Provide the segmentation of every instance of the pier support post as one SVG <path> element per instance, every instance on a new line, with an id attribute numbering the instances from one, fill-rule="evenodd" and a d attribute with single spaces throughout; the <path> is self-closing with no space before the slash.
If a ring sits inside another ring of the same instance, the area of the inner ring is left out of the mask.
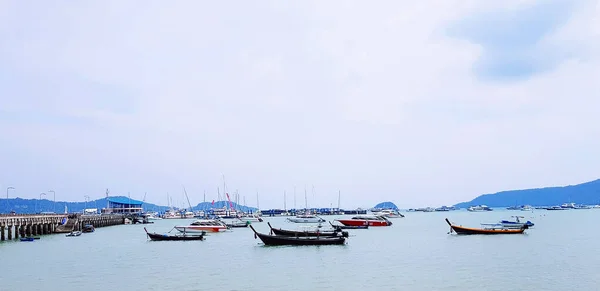
<path id="1" fill-rule="evenodd" d="M 18 239 L 20 234 L 20 227 L 19 225 L 15 225 L 15 239 Z"/>
<path id="2" fill-rule="evenodd" d="M 37 226 L 36 224 L 32 224 L 31 227 L 31 236 L 36 236 L 37 234 Z"/>
<path id="3" fill-rule="evenodd" d="M 5 240 L 5 232 L 4 234 L 5 226 L 3 225 L 1 226 L 0 227 L 0 240 L 3 241 Z"/>
<path id="4" fill-rule="evenodd" d="M 9 225 L 7 231 L 8 240 L 12 240 L 12 231 L 13 225 Z"/>
<path id="5" fill-rule="evenodd" d="M 32 226 L 31 224 L 27 224 L 25 227 L 25 235 L 28 237 L 32 236 Z"/>

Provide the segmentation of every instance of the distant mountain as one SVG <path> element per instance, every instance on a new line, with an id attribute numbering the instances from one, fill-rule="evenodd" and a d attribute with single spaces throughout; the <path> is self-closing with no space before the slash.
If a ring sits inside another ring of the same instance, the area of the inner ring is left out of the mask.
<path id="1" fill-rule="evenodd" d="M 66 205 L 69 213 L 81 212 L 86 208 L 97 208 L 99 211 L 107 206 L 107 199 L 104 198 L 86 202 L 74 202 L 56 201 L 56 203 L 50 200 L 44 199 L 32 199 L 12 198 L 10 199 L 0 199 L 0 213 L 8 213 L 13 210 L 17 213 L 32 213 L 47 212 L 64 213 Z M 225 201 L 218 201 L 213 205 L 209 202 L 203 202 L 192 208 L 195 210 L 207 210 L 213 208 L 221 208 L 225 206 L 229 207 L 229 202 Z M 144 211 L 163 212 L 170 208 L 167 206 L 161 206 L 145 202 L 141 205 Z M 235 209 L 240 209 L 244 211 L 250 211 L 255 212 L 257 208 L 242 206 L 232 202 Z M 120 198 L 127 199 L 129 198 L 121 196 L 111 197 L 112 198 Z"/>
<path id="2" fill-rule="evenodd" d="M 553 187 L 519 190 L 504 191 L 493 194 L 486 194 L 479 196 L 471 201 L 459 203 L 454 206 L 463 208 L 475 205 L 479 205 L 483 204 L 492 207 L 505 207 L 517 205 L 548 206 L 558 205 L 569 202 L 580 204 L 586 204 L 591 205 L 600 204 L 600 179 L 589 182 L 575 185 L 559 187 Z"/>
<path id="3" fill-rule="evenodd" d="M 382 202 L 374 206 L 373 208 L 380 209 L 391 209 L 398 210 L 398 208 L 393 202 L 389 202 L 390 201 L 386 202 Z"/>
<path id="4" fill-rule="evenodd" d="M 228 201 L 215 201 L 214 204 L 211 202 L 203 202 L 193 207 L 195 211 L 196 210 L 205 210 L 203 211 L 209 210 L 213 208 L 223 208 L 225 207 L 229 209 L 230 205 Z M 232 203 L 234 209 L 243 211 L 244 212 L 255 212 L 259 209 L 253 207 L 249 207 L 241 205 L 236 204 L 235 202 L 231 202 L 231 205 Z"/>

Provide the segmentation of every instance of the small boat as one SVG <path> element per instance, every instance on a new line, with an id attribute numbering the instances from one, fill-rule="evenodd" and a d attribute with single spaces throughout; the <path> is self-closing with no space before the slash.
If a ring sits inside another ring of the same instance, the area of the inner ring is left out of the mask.
<path id="1" fill-rule="evenodd" d="M 80 231 L 72 231 L 65 236 L 70 237 L 80 236 L 83 233 Z"/>
<path id="2" fill-rule="evenodd" d="M 191 241 L 204 240 L 204 235 L 207 233 L 203 232 L 199 235 L 195 235 L 185 234 L 187 233 L 176 235 L 172 235 L 153 233 L 149 233 L 145 227 L 144 228 L 144 229 L 148 237 L 153 241 Z"/>
<path id="3" fill-rule="evenodd" d="M 362 215 L 358 215 L 360 216 L 355 216 L 350 219 L 341 219 L 335 220 L 346 226 L 378 226 L 376 227 L 383 226 L 391 226 L 392 222 L 387 219 L 386 217 L 373 215 L 374 216 Z"/>
<path id="4" fill-rule="evenodd" d="M 200 219 L 202 220 L 197 220 L 192 223 L 188 226 L 175 226 L 175 230 L 176 229 L 181 232 L 191 233 L 214 232 L 220 232 L 225 231 L 229 228 L 225 223 L 219 220 L 213 219 Z"/>
<path id="5" fill-rule="evenodd" d="M 233 221 L 230 223 L 225 223 L 227 227 L 232 228 L 241 228 L 246 227 L 252 223 L 249 221 L 244 221 L 238 220 L 240 221 Z"/>
<path id="6" fill-rule="evenodd" d="M 522 216 L 512 216 L 510 217 L 515 217 L 516 221 L 505 220 L 501 220 L 500 223 L 503 227 L 508 228 L 520 228 L 524 226 L 525 224 L 529 228 L 533 227 L 534 225 L 535 224 L 528 220 L 525 222 L 521 222 L 519 218 L 525 218 Z"/>
<path id="7" fill-rule="evenodd" d="M 525 205 L 519 210 L 524 211 L 533 211 L 533 208 L 529 205 Z"/>
<path id="8" fill-rule="evenodd" d="M 559 206 L 551 206 L 553 207 L 544 208 L 547 210 L 568 210 L 571 208 L 567 208 Z"/>
<path id="9" fill-rule="evenodd" d="M 241 215 L 243 216 L 239 216 L 238 219 L 245 222 L 263 222 L 263 220 L 260 216 L 256 215 Z"/>
<path id="10" fill-rule="evenodd" d="M 453 225 L 446 217 L 446 221 L 450 226 L 450 233 L 454 232 L 457 234 L 471 235 L 476 234 L 483 234 L 487 235 L 498 234 L 521 234 L 525 232 L 523 231 L 529 227 L 525 225 L 519 229 L 510 229 L 502 227 L 493 226 L 486 228 L 471 228 Z"/>
<path id="11" fill-rule="evenodd" d="M 401 218 L 406 217 L 398 211 L 393 209 L 384 209 L 377 213 L 378 216 L 383 216 L 387 218 Z"/>
<path id="12" fill-rule="evenodd" d="M 31 237 L 24 237 L 20 238 L 20 241 L 25 242 L 31 242 L 35 240 L 37 238 Z M 38 237 L 37 239 L 39 239 Z"/>
<path id="13" fill-rule="evenodd" d="M 478 205 L 476 206 L 472 206 L 467 209 L 468 211 L 473 212 L 491 211 L 493 210 L 489 207 L 485 205 Z"/>
<path id="14" fill-rule="evenodd" d="M 329 223 L 333 228 L 342 229 L 367 229 L 370 227 L 367 225 L 361 225 L 353 226 L 339 225 L 335 225 L 330 222 Z"/>
<path id="15" fill-rule="evenodd" d="M 90 224 L 87 224 L 83 227 L 82 232 L 85 233 L 90 233 L 95 231 L 95 230 L 94 226 Z"/>
<path id="16" fill-rule="evenodd" d="M 317 216 L 308 214 L 304 214 L 306 215 L 298 215 L 295 217 L 293 217 L 287 218 L 288 221 L 296 223 L 318 223 L 325 222 L 325 220 Z"/>
<path id="17" fill-rule="evenodd" d="M 300 231 L 288 230 L 273 228 L 269 222 L 266 222 L 271 230 L 271 233 L 276 235 L 283 236 L 306 237 L 310 236 L 317 237 L 315 236 L 328 237 L 337 237 L 339 236 L 348 237 L 349 235 L 347 231 L 343 231 L 340 229 L 335 229 L 327 231 L 321 231 L 317 229 L 316 231 Z"/>
<path id="18" fill-rule="evenodd" d="M 346 241 L 346 237 L 341 236 L 335 237 L 324 237 L 322 236 L 304 237 L 287 236 L 273 235 L 258 233 L 251 224 L 249 227 L 253 230 L 255 238 L 259 238 L 266 245 L 272 246 L 275 245 L 279 246 L 282 245 L 343 245 Z"/>

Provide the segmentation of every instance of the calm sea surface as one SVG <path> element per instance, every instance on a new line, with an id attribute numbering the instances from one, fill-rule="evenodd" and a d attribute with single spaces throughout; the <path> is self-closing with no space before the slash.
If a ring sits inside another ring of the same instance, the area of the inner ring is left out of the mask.
<path id="1" fill-rule="evenodd" d="M 147 225 L 127 225 L 99 228 L 93 233 L 75 237 L 60 235 L 43 236 L 38 242 L 0 242 L 0 290 L 262 290 L 502 290 L 600 290 L 599 209 L 583 210 L 522 212 L 497 210 L 490 212 L 472 213 L 465 211 L 422 213 L 404 213 L 407 217 L 394 219 L 391 227 L 372 228 L 367 230 L 350 230 L 348 244 L 343 246 L 265 247 L 254 237 L 251 228 L 235 229 L 231 232 L 210 234 L 205 241 L 175 242 L 153 242 L 148 240 L 142 228 L 158 232 L 168 232 L 175 225 L 185 225 L 194 220 L 163 220 Z M 512 215 L 522 215 L 537 224 L 524 235 L 470 236 L 449 235 L 445 217 L 459 225 L 479 227 L 479 223 L 497 222 Z M 266 218 L 265 222 L 252 224 L 260 231 L 268 232 L 267 220 L 275 227 L 298 229 L 301 225 L 287 222 L 284 217 Z M 339 217 L 323 216 L 331 220 Z"/>

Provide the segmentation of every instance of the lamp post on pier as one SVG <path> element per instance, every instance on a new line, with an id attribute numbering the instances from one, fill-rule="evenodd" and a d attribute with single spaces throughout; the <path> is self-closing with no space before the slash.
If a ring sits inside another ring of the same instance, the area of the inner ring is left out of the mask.
<path id="1" fill-rule="evenodd" d="M 85 200 L 85 207 L 83 211 L 83 214 L 85 214 L 87 207 L 87 203 L 90 197 L 87 195 L 84 196 Z"/>
<path id="2" fill-rule="evenodd" d="M 52 192 L 53 194 L 53 211 L 51 212 L 56 213 L 55 206 L 56 205 L 55 192 L 54 190 L 50 190 L 48 191 L 49 193 Z"/>
<path id="3" fill-rule="evenodd" d="M 42 196 L 46 196 L 46 193 L 40 193 L 39 197 L 39 201 L 41 202 Z M 37 212 L 37 202 L 36 204 L 36 214 Z"/>
<path id="4" fill-rule="evenodd" d="M 15 190 L 15 188 L 11 186 L 12 187 L 7 187 L 6 192 L 6 199 L 9 199 L 9 190 Z"/>
<path id="5" fill-rule="evenodd" d="M 9 190 L 15 190 L 15 188 L 11 186 L 9 187 L 7 187 L 6 192 L 6 197 L 7 211 L 9 211 L 10 205 L 8 200 L 9 198 Z"/>

